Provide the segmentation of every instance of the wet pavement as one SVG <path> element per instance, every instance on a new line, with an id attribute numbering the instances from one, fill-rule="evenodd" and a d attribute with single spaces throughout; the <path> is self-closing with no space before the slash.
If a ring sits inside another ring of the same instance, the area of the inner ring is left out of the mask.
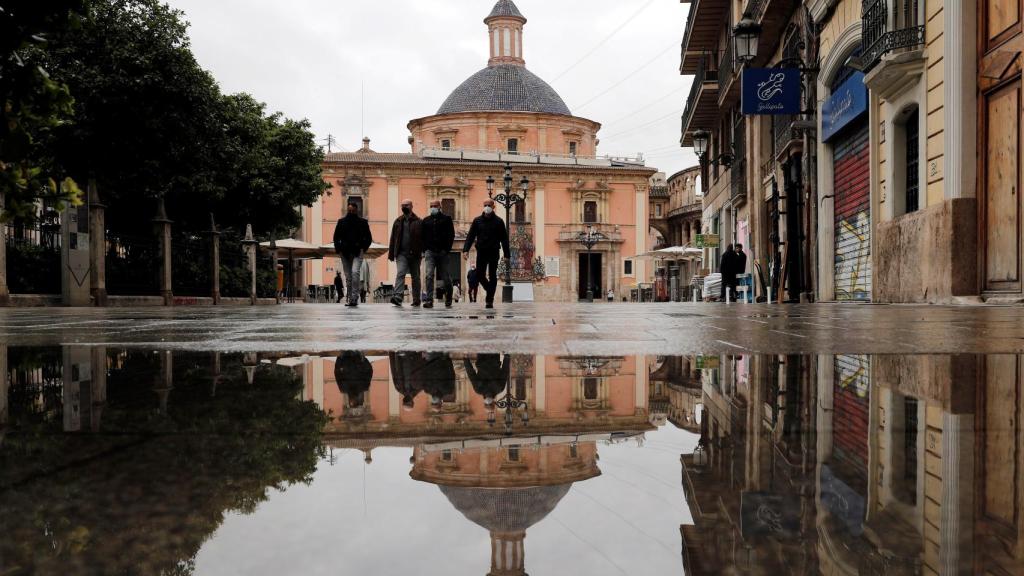
<path id="1" fill-rule="evenodd" d="M 0 346 L 0 574 L 187 574 L 208 575 L 351 574 L 500 575 L 543 574 L 1018 574 L 1024 572 L 1022 431 L 1024 356 L 1009 354 L 657 354 L 623 351 L 598 354 L 533 354 L 403 349 L 216 352 L 180 351 L 161 346 Z"/>
<path id="2" fill-rule="evenodd" d="M 387 305 L 368 305 L 352 311 L 336 305 L 292 305 L 252 308 L 0 309 L 0 342 L 12 345 L 94 344 L 186 350 L 319 352 L 341 349 L 365 350 L 478 351 L 580 355 L 596 354 L 813 353 L 819 354 L 1008 353 L 1024 353 L 1024 306 L 973 306 L 953 307 L 902 305 L 832 304 L 793 305 L 691 304 L 516 304 L 486 311 L 480 305 L 460 304 L 450 310 L 395 309 Z"/>

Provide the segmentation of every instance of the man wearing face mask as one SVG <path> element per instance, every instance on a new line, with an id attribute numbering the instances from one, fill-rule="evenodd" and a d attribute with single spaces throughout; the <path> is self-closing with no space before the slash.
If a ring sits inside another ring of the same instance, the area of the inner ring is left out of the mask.
<path id="1" fill-rule="evenodd" d="M 423 252 L 422 237 L 422 221 L 413 211 L 413 202 L 409 199 L 404 199 L 401 206 L 402 214 L 394 221 L 389 246 L 389 260 L 397 263 L 397 272 L 394 291 L 391 303 L 400 308 L 403 302 L 405 289 L 405 275 L 412 275 L 413 307 L 420 307 L 421 293 L 420 266 Z"/>
<path id="2" fill-rule="evenodd" d="M 424 219 L 422 224 L 423 244 L 425 260 L 426 288 L 427 298 L 423 303 L 423 308 L 433 308 L 433 301 L 435 294 L 435 276 L 439 278 L 445 295 L 445 307 L 452 307 L 453 287 L 449 267 L 449 257 L 455 238 L 455 230 L 452 218 L 441 211 L 441 202 L 433 199 L 430 203 L 430 215 Z"/>
<path id="3" fill-rule="evenodd" d="M 499 251 L 503 252 L 505 258 L 510 258 L 509 239 L 507 229 L 503 220 L 494 213 L 494 201 L 489 199 L 484 202 L 483 214 L 474 220 L 467 235 L 463 250 L 467 257 L 475 242 L 477 253 L 476 265 L 478 277 L 485 290 L 486 298 L 486 308 L 492 309 L 498 281 L 497 270 L 499 259 Z"/>
<path id="4" fill-rule="evenodd" d="M 346 307 L 358 307 L 360 292 L 360 281 L 365 251 L 369 249 L 372 243 L 372 237 L 368 222 L 358 215 L 359 208 L 356 203 L 350 202 L 347 206 L 347 215 L 338 221 L 334 234 L 333 240 L 335 249 L 342 262 L 342 268 L 348 288 Z M 335 281 L 339 294 L 339 303 L 341 294 L 340 277 Z"/>

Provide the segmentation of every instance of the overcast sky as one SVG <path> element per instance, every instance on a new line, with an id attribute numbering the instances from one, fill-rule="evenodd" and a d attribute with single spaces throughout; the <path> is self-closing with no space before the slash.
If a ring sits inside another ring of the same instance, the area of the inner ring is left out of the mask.
<path id="1" fill-rule="evenodd" d="M 407 152 L 408 120 L 434 114 L 449 93 L 470 75 L 487 65 L 488 51 L 486 28 L 482 22 L 495 0 L 225 0 L 168 0 L 169 4 L 186 12 L 194 51 L 201 65 L 213 72 L 225 92 L 247 92 L 291 118 L 309 118 L 319 139 L 333 134 L 344 151 L 358 149 L 361 138 L 361 116 L 376 151 Z M 681 38 L 688 5 L 672 0 L 515 0 L 529 21 L 524 32 L 524 54 L 528 68 L 554 86 L 574 114 L 603 123 L 599 154 L 632 155 L 643 151 L 651 165 L 669 174 L 697 163 L 692 151 L 678 148 L 680 121 L 691 78 L 678 75 Z"/>

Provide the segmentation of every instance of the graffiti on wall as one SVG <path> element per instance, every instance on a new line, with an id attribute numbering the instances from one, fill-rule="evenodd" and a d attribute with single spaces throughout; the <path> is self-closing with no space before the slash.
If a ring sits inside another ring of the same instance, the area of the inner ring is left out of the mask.
<path id="1" fill-rule="evenodd" d="M 836 300 L 869 300 L 871 291 L 870 280 L 870 222 L 868 214 L 864 211 L 856 214 L 851 218 L 839 219 L 836 233 L 835 276 Z"/>

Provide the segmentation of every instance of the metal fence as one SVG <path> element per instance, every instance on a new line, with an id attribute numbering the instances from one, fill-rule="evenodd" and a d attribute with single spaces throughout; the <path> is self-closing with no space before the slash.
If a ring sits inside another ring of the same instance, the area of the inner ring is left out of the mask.
<path id="1" fill-rule="evenodd" d="M 106 270 L 107 290 L 110 295 L 135 295 L 144 296 L 159 295 L 159 271 L 161 266 L 159 243 L 155 237 L 124 234 L 108 232 L 107 239 Z"/>
<path id="2" fill-rule="evenodd" d="M 6 243 L 8 285 L 11 292 L 17 294 L 61 294 L 60 266 L 61 258 L 61 227 L 59 211 L 44 206 L 33 221 L 15 221 L 3 226 Z"/>

